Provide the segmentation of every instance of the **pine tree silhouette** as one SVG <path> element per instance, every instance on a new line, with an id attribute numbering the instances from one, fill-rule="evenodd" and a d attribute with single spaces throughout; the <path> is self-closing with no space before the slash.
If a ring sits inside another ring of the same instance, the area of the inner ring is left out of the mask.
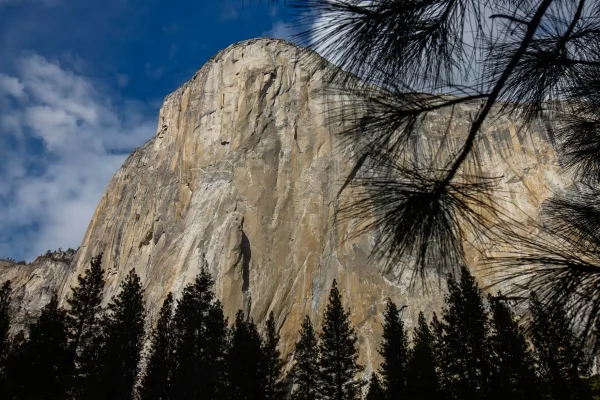
<path id="1" fill-rule="evenodd" d="M 0 362 L 4 356 L 9 344 L 10 311 L 10 303 L 12 290 L 11 287 L 11 281 L 7 280 L 0 288 Z"/>
<path id="2" fill-rule="evenodd" d="M 409 353 L 409 359 L 407 365 L 407 398 L 412 400 L 423 399 L 431 399 L 440 398 L 440 388 L 439 379 L 436 371 L 434 353 L 433 355 L 434 338 L 425 318 L 424 314 L 420 311 L 418 319 L 418 325 L 415 327 L 413 337 L 413 346 Z"/>
<path id="3" fill-rule="evenodd" d="M 320 398 L 327 400 L 353 400 L 359 398 L 361 384 L 358 380 L 357 375 L 363 368 L 357 364 L 358 352 L 356 345 L 357 340 L 354 329 L 349 320 L 349 313 L 343 309 L 341 298 L 335 279 L 332 285 L 324 318 L 323 329 L 320 336 L 320 360 L 319 364 L 320 374 Z"/>
<path id="4" fill-rule="evenodd" d="M 263 345 L 262 340 L 253 321 L 246 321 L 243 313 L 241 310 L 237 313 L 236 318 L 231 330 L 230 346 L 227 357 L 229 389 L 229 399 L 234 400 L 261 400 L 265 398 L 266 378 L 262 349 Z"/>
<path id="5" fill-rule="evenodd" d="M 177 399 L 195 399 L 201 397 L 205 399 L 215 399 L 222 395 L 224 382 L 224 353 L 226 346 L 227 324 L 224 318 L 220 303 L 216 302 L 212 289 L 214 282 L 207 271 L 203 269 L 193 282 L 185 288 L 182 296 L 177 305 L 172 325 L 175 333 L 175 348 L 173 377 L 170 398 Z"/>
<path id="6" fill-rule="evenodd" d="M 173 332 L 173 295 L 169 293 L 163 303 L 156 326 L 153 331 L 151 341 L 148 360 L 145 372 L 139 391 L 139 398 L 142 400 L 167 400 L 170 389 L 170 384 L 174 363 L 174 342 L 175 338 Z"/>
<path id="7" fill-rule="evenodd" d="M 366 396 L 366 400 L 386 400 L 386 394 L 384 390 L 381 386 L 378 378 L 376 374 L 372 373 L 367 394 Z"/>
<path id="8" fill-rule="evenodd" d="M 292 400 L 317 400 L 319 391 L 319 348 L 314 329 L 311 320 L 307 314 L 302 323 L 300 333 L 300 338 L 295 347 L 294 360 L 294 364 L 292 372 L 292 376 L 294 380 L 295 387 L 292 393 Z"/>
<path id="9" fill-rule="evenodd" d="M 467 269 L 463 267 L 461 272 L 460 281 L 456 282 L 450 275 L 448 279 L 448 294 L 446 298 L 446 307 L 443 311 L 441 325 L 441 365 L 444 370 L 442 377 L 447 390 L 453 397 L 468 400 L 480 400 L 488 397 L 490 386 L 490 355 L 488 343 L 489 328 L 488 317 L 480 290 L 475 280 Z"/>
<path id="10" fill-rule="evenodd" d="M 384 315 L 383 328 L 383 340 L 378 350 L 382 358 L 382 363 L 380 369 L 381 381 L 381 385 L 388 399 L 396 399 L 403 398 L 406 394 L 406 377 L 408 357 L 408 339 L 405 331 L 403 322 L 400 316 L 400 312 L 395 304 L 388 298 Z"/>
<path id="11" fill-rule="evenodd" d="M 25 386 L 24 398 L 43 399 L 65 399 L 68 387 L 67 383 L 69 368 L 68 359 L 69 353 L 66 311 L 58 307 L 58 299 L 55 294 L 49 303 L 43 308 L 37 321 L 29 327 L 29 340 L 24 346 L 22 357 L 27 375 L 35 377 L 36 384 Z"/>
<path id="12" fill-rule="evenodd" d="M 530 302 L 530 310 L 532 314 L 531 331 L 531 336 L 538 358 L 543 384 L 548 390 L 552 399 L 571 400 L 589 399 L 589 394 L 579 375 L 586 374 L 588 366 L 584 354 L 578 346 L 578 340 L 569 327 L 566 312 L 557 302 L 552 309 L 546 309 L 534 293 Z"/>
<path id="13" fill-rule="evenodd" d="M 114 400 L 131 400 L 139 371 L 139 365 L 144 338 L 144 322 L 146 313 L 144 303 L 144 295 L 139 276 L 132 269 L 120 286 L 120 291 L 112 300 L 107 309 L 107 313 L 103 321 L 103 331 L 104 343 L 100 357 L 100 386 L 97 390 L 102 392 L 103 398 Z"/>
<path id="14" fill-rule="evenodd" d="M 492 361 L 493 368 L 492 373 L 491 398 L 495 399 L 532 400 L 542 398 L 539 394 L 541 390 L 538 384 L 533 358 L 529 350 L 523 330 L 519 327 L 510 308 L 498 297 L 489 296 L 489 301 L 492 317 L 492 332 L 489 339 L 493 354 Z"/>
<path id="15" fill-rule="evenodd" d="M 0 385 L 4 382 L 5 378 L 7 358 L 8 356 L 10 344 L 9 330 L 10 326 L 10 303 L 12 290 L 10 281 L 6 281 L 0 288 Z"/>
<path id="16" fill-rule="evenodd" d="M 101 303 L 104 285 L 104 280 L 102 266 L 102 254 L 91 259 L 90 266 L 83 275 L 78 275 L 78 286 L 72 288 L 72 293 L 67 302 L 69 306 L 67 313 L 67 323 L 69 331 L 69 366 L 72 372 L 70 387 L 71 396 L 76 399 L 81 398 L 87 393 L 93 393 L 98 386 L 98 370 L 100 350 L 102 342 L 100 321 L 102 312 Z"/>
<path id="17" fill-rule="evenodd" d="M 28 365 L 26 361 L 27 337 L 26 339 L 25 334 L 22 330 L 9 339 L 6 355 L 4 377 L 0 387 L 1 391 L 2 399 L 11 400 L 20 400 L 27 397 L 28 386 L 31 385 L 30 375 L 28 373 Z"/>
<path id="18" fill-rule="evenodd" d="M 435 367 L 435 371 L 438 379 L 440 395 L 439 396 L 440 399 L 448 399 L 452 398 L 450 390 L 448 387 L 447 383 L 451 381 L 451 377 L 446 367 L 444 357 L 445 348 L 444 333 L 444 325 L 435 312 L 434 311 L 430 325 L 430 330 L 432 337 L 432 350 L 433 360 Z"/>
<path id="19" fill-rule="evenodd" d="M 276 328 L 273 312 L 270 312 L 269 317 L 266 323 L 266 333 L 263 342 L 263 354 L 265 379 L 265 399 L 270 400 L 283 399 L 285 396 L 285 389 L 282 380 L 284 363 L 280 356 L 279 345 L 280 337 Z"/>
<path id="20" fill-rule="evenodd" d="M 203 370 L 205 385 L 203 390 L 208 394 L 204 398 L 211 400 L 227 399 L 226 372 L 226 355 L 228 347 L 228 325 L 227 320 L 224 315 L 222 305 L 219 301 L 215 301 L 209 308 L 206 324 L 206 329 L 207 347 Z"/>

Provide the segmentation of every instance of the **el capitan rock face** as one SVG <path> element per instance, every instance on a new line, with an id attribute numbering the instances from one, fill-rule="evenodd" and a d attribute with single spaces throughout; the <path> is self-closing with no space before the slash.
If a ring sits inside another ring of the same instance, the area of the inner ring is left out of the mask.
<path id="1" fill-rule="evenodd" d="M 356 222 L 333 218 L 340 202 L 335 196 L 353 165 L 353 145 L 342 146 L 337 133 L 342 127 L 327 122 L 328 103 L 323 96 L 325 60 L 314 58 L 308 63 L 302 50 L 281 40 L 261 39 L 238 43 L 214 56 L 192 79 L 166 98 L 160 113 L 157 134 L 142 147 L 134 151 L 110 182 L 98 206 L 67 278 L 54 277 L 63 299 L 95 254 L 103 253 L 107 280 L 106 302 L 131 269 L 135 268 L 145 285 L 147 301 L 152 310 L 156 312 L 169 291 L 178 295 L 206 264 L 216 281 L 215 288 L 230 321 L 240 307 L 261 324 L 272 310 L 280 329 L 284 355 L 292 350 L 302 318 L 308 313 L 319 326 L 331 283 L 336 278 L 359 335 L 361 360 L 369 372 L 376 363 L 382 313 L 387 296 L 406 308 L 407 327 L 412 328 L 419 311 L 438 309 L 442 300 L 441 290 L 410 292 L 407 280 L 379 273 L 378 266 L 368 261 L 374 238 L 370 235 L 349 239 Z M 542 201 L 572 184 L 569 178 L 561 174 L 553 149 L 543 132 L 519 131 L 519 122 L 503 117 L 491 120 L 479 140 L 472 164 L 499 178 L 497 196 L 501 204 L 518 219 L 537 216 Z M 425 156 L 436 150 L 447 128 L 449 110 L 429 117 L 414 149 Z M 450 152 L 466 135 L 470 115 L 478 108 L 477 103 L 456 107 L 444 149 Z M 481 254 L 465 243 L 467 261 L 476 273 Z M 495 251 L 492 243 L 481 243 L 483 250 Z"/>

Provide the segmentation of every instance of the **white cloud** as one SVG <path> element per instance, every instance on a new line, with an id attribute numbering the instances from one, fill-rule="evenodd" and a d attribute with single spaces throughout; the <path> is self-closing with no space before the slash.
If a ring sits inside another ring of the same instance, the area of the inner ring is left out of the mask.
<path id="1" fill-rule="evenodd" d="M 126 152 L 143 143 L 155 133 L 156 120 L 145 115 L 146 107 L 138 102 L 115 99 L 102 90 L 93 80 L 74 73 L 40 56 L 32 56 L 18 61 L 15 76 L 0 75 L 0 93 L 9 93 L 15 100 L 0 110 L 0 178 L 4 182 L 0 189 L 0 257 L 6 256 L 31 259 L 49 249 L 78 247 L 97 204 L 109 180 L 126 158 Z"/>
<path id="2" fill-rule="evenodd" d="M 262 37 L 267 37 L 278 38 L 287 40 L 291 40 L 293 36 L 299 32 L 298 27 L 293 26 L 289 23 L 280 20 L 273 22 L 271 29 L 267 31 L 262 33 Z"/>
<path id="3" fill-rule="evenodd" d="M 17 78 L 13 77 L 0 73 L 0 94 L 6 94 L 16 98 L 20 98 L 24 92 L 24 85 Z"/>

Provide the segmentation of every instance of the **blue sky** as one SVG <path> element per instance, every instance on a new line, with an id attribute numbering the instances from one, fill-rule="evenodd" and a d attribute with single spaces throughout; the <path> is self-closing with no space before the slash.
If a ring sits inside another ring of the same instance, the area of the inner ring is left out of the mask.
<path id="1" fill-rule="evenodd" d="M 155 0 L 0 0 L 0 142 L 0 257 L 31 260 L 49 249 L 78 247 L 93 213 L 109 179 L 120 166 L 132 149 L 141 145 L 155 134 L 158 110 L 163 98 L 188 79 L 216 52 L 235 42 L 261 36 L 286 37 L 289 33 L 289 11 L 283 7 L 238 0 L 159 1 Z"/>

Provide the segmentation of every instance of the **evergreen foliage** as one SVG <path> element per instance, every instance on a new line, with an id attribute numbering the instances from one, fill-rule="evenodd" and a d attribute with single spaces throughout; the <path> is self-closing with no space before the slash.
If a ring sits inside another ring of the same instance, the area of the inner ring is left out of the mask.
<path id="1" fill-rule="evenodd" d="M 6 281 L 0 288 L 0 384 L 1 386 L 5 379 L 7 359 L 9 351 L 10 343 L 9 331 L 10 325 L 10 315 L 11 285 L 11 281 Z"/>
<path id="2" fill-rule="evenodd" d="M 494 241 L 503 245 L 503 255 L 495 260 L 501 270 L 493 278 L 517 281 L 513 289 L 520 297 L 536 290 L 543 304 L 550 305 L 568 300 L 570 322 L 583 332 L 583 339 L 600 348 L 600 336 L 595 322 L 600 318 L 600 297 L 597 290 L 600 273 L 600 207 L 598 201 L 600 193 L 600 72 L 600 8 L 595 0 L 347 0 L 285 0 L 298 14 L 298 23 L 309 28 L 294 38 L 317 51 L 323 57 L 336 61 L 324 72 L 331 95 L 329 124 L 346 127 L 339 134 L 356 144 L 354 162 L 339 193 L 358 187 L 361 194 L 341 208 L 342 216 L 365 223 L 360 233 L 372 232 L 376 236 L 374 252 L 384 259 L 383 271 L 389 272 L 400 264 L 422 281 L 433 271 L 442 276 L 464 262 L 464 240 L 467 233 L 476 238 L 494 233 Z M 531 134 L 547 134 L 563 165 L 573 173 L 576 189 L 562 192 L 546 202 L 540 222 L 533 231 L 530 223 L 511 219 L 509 210 L 499 211 L 494 190 L 499 181 L 490 177 L 491 165 L 488 171 L 472 170 L 464 166 L 474 161 L 479 142 L 493 140 L 494 132 L 483 128 L 488 122 L 519 115 L 518 129 L 525 138 L 532 123 L 543 130 Z M 448 129 L 428 152 L 411 151 L 415 139 L 433 112 L 451 127 L 456 106 L 475 102 L 473 117 L 467 124 L 469 133 L 459 138 Z M 314 53 L 307 53 L 308 62 L 318 63 Z M 470 243 L 482 252 L 482 240 Z"/>
<path id="3" fill-rule="evenodd" d="M 432 337 L 432 347 L 433 359 L 438 380 L 440 393 L 440 398 L 445 399 L 450 399 L 450 394 L 447 389 L 446 384 L 449 380 L 444 363 L 444 352 L 445 348 L 444 335 L 444 325 L 435 312 L 434 311 L 430 326 L 430 330 Z"/>
<path id="4" fill-rule="evenodd" d="M 368 391 L 366 396 L 366 400 L 386 400 L 386 394 L 381 386 L 377 374 L 373 373 L 370 380 L 369 385 Z"/>
<path id="5" fill-rule="evenodd" d="M 266 375 L 264 371 L 263 349 L 262 339 L 254 323 L 250 320 L 246 321 L 242 311 L 238 311 L 235 321 L 231 329 L 231 334 L 229 351 L 227 357 L 227 368 L 229 387 L 229 399 L 234 400 L 255 400 L 264 399 L 266 384 Z"/>
<path id="6" fill-rule="evenodd" d="M 319 348 L 314 328 L 308 315 L 302 322 L 300 333 L 300 338 L 295 347 L 294 359 L 295 363 L 292 371 L 295 387 L 292 393 L 292 400 L 317 400 L 319 391 Z"/>
<path id="7" fill-rule="evenodd" d="M 173 332 L 173 297 L 170 292 L 164 301 L 160 311 L 157 323 L 152 332 L 148 360 L 145 373 L 142 379 L 139 391 L 139 398 L 142 400 L 166 400 L 171 389 L 170 383 L 172 375 L 174 363 L 174 342 L 175 338 Z"/>
<path id="8" fill-rule="evenodd" d="M 440 346 L 441 365 L 444 371 L 441 381 L 452 398 L 467 400 L 480 400 L 489 397 L 490 366 L 490 353 L 488 343 L 489 326 L 488 316 L 480 290 L 475 280 L 464 266 L 461 271 L 460 281 L 456 281 L 449 275 L 448 280 L 448 294 L 446 298 L 446 307 L 443 311 L 441 326 L 434 329 L 441 333 Z"/>
<path id="9" fill-rule="evenodd" d="M 206 336 L 207 344 L 206 355 L 204 359 L 206 375 L 204 389 L 207 394 L 204 398 L 209 399 L 226 399 L 227 393 L 226 378 L 227 380 L 227 361 L 228 339 L 229 331 L 227 321 L 224 315 L 222 305 L 219 301 L 215 301 L 209 308 L 206 325 Z"/>
<path id="10" fill-rule="evenodd" d="M 105 311 L 100 306 L 103 283 L 100 259 L 95 258 L 68 300 L 73 307 L 67 311 L 60 309 L 56 296 L 45 306 L 37 320 L 28 326 L 28 336 L 22 331 L 11 337 L 7 331 L 0 380 L 1 398 L 11 400 L 31 399 L 58 400 L 131 399 L 150 400 L 201 399 L 218 400 L 282 400 L 288 396 L 282 382 L 284 365 L 279 349 L 279 338 L 273 313 L 269 315 L 262 338 L 255 324 L 239 311 L 230 330 L 221 307 L 212 290 L 214 282 L 205 269 L 187 286 L 176 306 L 170 293 L 162 305 L 157 323 L 152 332 L 144 376 L 139 379 L 146 316 L 141 281 L 134 271 L 129 274 Z M 591 400 L 597 391 L 597 380 L 583 380 L 589 371 L 589 363 L 572 330 L 564 307 L 549 308 L 534 295 L 531 299 L 532 318 L 528 335 L 518 324 L 503 295 L 489 296 L 486 302 L 472 276 L 463 268 L 459 282 L 449 278 L 445 307 L 439 320 L 435 312 L 430 325 L 420 312 L 410 347 L 399 310 L 388 300 L 384 316 L 383 340 L 379 348 L 383 359 L 380 371 L 385 381 L 373 372 L 365 399 L 513 400 Z M 304 318 L 295 351 L 291 400 L 359 400 L 362 387 L 355 332 L 342 305 L 341 295 L 334 280 L 318 338 L 309 317 Z M 6 283 L 2 293 L 4 304 L 9 304 L 10 288 Z M 11 315 L 5 305 L 7 321 Z"/>
<path id="11" fill-rule="evenodd" d="M 28 374 L 27 353 L 27 340 L 24 331 L 20 330 L 17 334 L 10 338 L 5 359 L 5 367 L 3 379 L 0 386 L 3 399 L 12 400 L 21 400 L 28 391 L 28 386 L 32 384 Z"/>
<path id="12" fill-rule="evenodd" d="M 22 364 L 25 369 L 24 373 L 35 378 L 35 384 L 23 386 L 23 397 L 35 399 L 64 399 L 67 393 L 68 375 L 70 371 L 68 361 L 69 352 L 68 345 L 68 336 L 66 311 L 58 307 L 58 299 L 55 294 L 49 303 L 45 306 L 36 322 L 29 327 L 29 340 L 23 345 Z"/>
<path id="13" fill-rule="evenodd" d="M 285 396 L 285 388 L 282 381 L 284 364 L 279 351 L 279 343 L 280 337 L 275 325 L 273 312 L 269 312 L 269 317 L 266 323 L 266 331 L 265 338 L 263 342 L 263 354 L 265 379 L 265 399 L 270 400 L 283 399 Z"/>
<path id="14" fill-rule="evenodd" d="M 320 360 L 319 364 L 320 374 L 320 398 L 324 400 L 353 400 L 359 398 L 361 385 L 356 376 L 363 369 L 357 364 L 358 352 L 356 345 L 357 340 L 354 329 L 349 320 L 349 312 L 345 311 L 342 305 L 341 296 L 337 287 L 337 283 L 334 279 L 332 286 L 326 311 L 324 317 L 323 327 L 320 337 Z"/>
<path id="15" fill-rule="evenodd" d="M 382 386 L 388 399 L 397 399 L 405 397 L 407 384 L 406 380 L 408 356 L 408 340 L 400 314 L 400 312 L 395 304 L 388 298 L 384 315 L 383 330 L 383 340 L 379 348 L 379 352 L 383 360 L 380 369 L 380 373 L 382 380 Z"/>
<path id="16" fill-rule="evenodd" d="M 580 374 L 586 374 L 588 366 L 584 354 L 578 344 L 576 337 L 569 327 L 568 320 L 564 309 L 556 305 L 551 310 L 545 307 L 534 294 L 531 298 L 530 308 L 532 313 L 531 332 L 531 338 L 536 349 L 543 385 L 547 388 L 552 399 L 577 400 L 590 398 L 586 387 L 580 378 Z"/>
<path id="17" fill-rule="evenodd" d="M 78 275 L 78 286 L 72 288 L 72 293 L 67 302 L 69 306 L 67 313 L 67 324 L 69 332 L 69 364 L 72 371 L 71 378 L 71 393 L 74 398 L 84 398 L 98 392 L 99 382 L 98 367 L 100 363 L 99 357 L 102 340 L 101 335 L 101 326 L 102 312 L 101 303 L 104 285 L 104 280 L 102 266 L 102 254 L 91 259 L 90 265 L 83 275 Z"/>
<path id="18" fill-rule="evenodd" d="M 126 400 L 132 398 L 139 371 L 139 364 L 144 338 L 144 322 L 146 313 L 144 303 L 143 291 L 139 277 L 133 269 L 121 284 L 120 291 L 112 300 L 108 306 L 106 315 L 102 322 L 103 348 L 95 350 L 100 351 L 100 386 L 98 390 L 105 399 L 118 400 Z"/>
<path id="19" fill-rule="evenodd" d="M 10 305 L 12 289 L 11 288 L 11 281 L 7 280 L 0 288 L 0 363 L 8 348 L 9 342 L 10 312 Z"/>
<path id="20" fill-rule="evenodd" d="M 413 337 L 413 346 L 409 353 L 406 375 L 407 379 L 407 394 L 406 398 L 411 400 L 424 399 L 434 399 L 440 397 L 440 386 L 438 378 L 433 350 L 434 346 L 434 338 L 424 315 L 421 311 L 418 317 L 418 325 L 415 327 Z"/>
<path id="21" fill-rule="evenodd" d="M 586 383 L 589 389 L 589 392 L 591 396 L 591 400 L 600 400 L 600 375 L 596 374 L 586 379 Z"/>
<path id="22" fill-rule="evenodd" d="M 518 325 L 512 312 L 499 295 L 498 297 L 489 296 L 492 319 L 492 331 L 489 338 L 492 352 L 492 368 L 491 398 L 496 399 L 529 400 L 540 399 L 541 388 L 538 384 L 538 379 L 535 372 L 534 361 L 525 338 L 524 332 Z"/>
<path id="23" fill-rule="evenodd" d="M 174 366 L 170 397 L 174 399 L 195 399 L 199 397 L 207 399 L 215 399 L 222 395 L 224 390 L 224 356 L 227 340 L 227 326 L 220 303 L 216 302 L 212 290 L 214 282 L 207 270 L 203 269 L 193 282 L 185 288 L 181 299 L 178 301 L 172 325 L 175 333 Z"/>

